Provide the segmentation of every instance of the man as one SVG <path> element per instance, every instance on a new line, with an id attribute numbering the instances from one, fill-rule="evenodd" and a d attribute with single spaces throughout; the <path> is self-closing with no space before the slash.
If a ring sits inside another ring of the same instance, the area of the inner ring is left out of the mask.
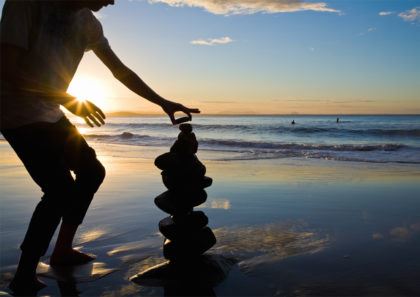
<path id="1" fill-rule="evenodd" d="M 93 50 L 96 55 L 111 71 L 116 78 L 138 95 L 161 106 L 175 125 L 174 113 L 178 111 L 185 112 L 191 120 L 191 113 L 198 113 L 199 109 L 192 109 L 162 98 L 143 82 L 136 74 L 123 64 L 112 50 L 103 34 L 101 25 L 92 12 L 110 4 L 114 4 L 114 0 L 70 0 L 52 1 L 30 0 L 6 0 L 2 12 L 0 41 L 1 47 L 1 93 L 0 126 L 1 132 L 20 158 L 33 179 L 41 188 L 44 194 L 34 212 L 21 248 L 22 252 L 18 267 L 10 288 L 15 291 L 33 292 L 45 286 L 36 276 L 36 268 L 40 258 L 47 250 L 50 241 L 58 225 L 62 222 L 55 247 L 50 260 L 50 265 L 79 265 L 90 261 L 95 257 L 73 249 L 72 242 L 78 227 L 82 222 L 94 194 L 98 189 L 105 176 L 105 169 L 97 159 L 95 152 L 67 119 L 60 109 L 60 105 L 82 118 L 92 127 L 104 124 L 105 116 L 99 107 L 88 101 L 80 102 L 66 93 L 69 84 L 85 51 Z M 71 174 L 72 170 L 76 174 L 74 179 Z"/>

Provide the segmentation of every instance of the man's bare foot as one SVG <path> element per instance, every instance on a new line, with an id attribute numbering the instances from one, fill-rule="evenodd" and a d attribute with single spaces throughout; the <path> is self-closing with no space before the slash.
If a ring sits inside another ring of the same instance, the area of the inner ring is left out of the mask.
<path id="1" fill-rule="evenodd" d="M 60 253 L 56 252 L 53 253 L 50 258 L 50 265 L 53 266 L 73 266 L 82 265 L 87 263 L 96 259 L 96 256 L 92 254 L 83 253 L 77 250 L 73 249 L 69 250 L 70 251 Z"/>
<path id="2" fill-rule="evenodd" d="M 46 287 L 46 284 L 37 278 L 36 276 L 26 277 L 15 276 L 15 277 L 11 282 L 9 285 L 9 289 L 13 290 L 14 296 L 31 296 L 36 295 L 37 292 L 42 289 Z"/>

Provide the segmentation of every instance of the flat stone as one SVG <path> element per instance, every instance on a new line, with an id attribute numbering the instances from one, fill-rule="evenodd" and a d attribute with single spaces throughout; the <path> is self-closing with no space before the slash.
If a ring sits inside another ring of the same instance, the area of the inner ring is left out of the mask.
<path id="1" fill-rule="evenodd" d="M 193 130 L 192 125 L 187 123 L 183 123 L 185 124 L 181 124 L 179 127 L 180 131 L 181 131 L 187 134 L 192 132 Z"/>
<path id="2" fill-rule="evenodd" d="M 182 286 L 190 287 L 194 284 L 198 286 L 213 287 L 221 283 L 229 274 L 232 268 L 238 261 L 234 258 L 230 258 L 220 255 L 207 254 L 191 259 L 190 261 L 180 262 L 167 261 L 141 272 L 130 278 L 130 281 L 142 286 L 153 287 L 170 287 L 175 286 L 184 287 Z M 197 294 L 197 295 L 204 296 L 204 295 Z"/>
<path id="3" fill-rule="evenodd" d="M 206 227 L 194 233 L 189 237 L 181 238 L 174 240 L 167 239 L 165 240 L 163 249 L 164 257 L 169 260 L 184 260 L 192 257 L 197 256 L 202 254 L 208 250 L 216 243 L 216 239 L 212 231 L 209 227 Z"/>
<path id="4" fill-rule="evenodd" d="M 175 153 L 168 152 L 159 156 L 155 159 L 155 166 L 162 170 L 166 170 L 177 176 L 183 176 L 187 177 L 192 176 L 204 176 L 206 172 L 206 168 L 202 162 L 200 162 L 198 158 L 194 155 L 182 155 Z"/>
<path id="5" fill-rule="evenodd" d="M 208 218 L 203 211 L 194 211 L 184 216 L 182 215 L 172 216 L 172 220 L 173 220 L 175 224 L 182 225 L 186 225 L 193 226 L 191 225 L 197 226 L 196 229 L 200 229 L 203 227 L 208 224 Z"/>
<path id="6" fill-rule="evenodd" d="M 197 192 L 185 194 L 186 193 L 179 193 L 171 191 L 167 191 L 156 197 L 154 201 L 157 206 L 163 211 L 173 215 L 185 214 L 192 211 L 193 207 L 199 206 L 207 200 L 207 193 L 203 190 Z"/>
<path id="7" fill-rule="evenodd" d="M 188 207 L 182 204 L 182 205 L 176 201 L 170 193 L 171 192 L 167 191 L 156 197 L 154 201 L 156 206 L 163 211 L 169 214 L 175 215 L 176 214 L 184 214 L 188 213 L 192 211 L 193 207 Z"/>
<path id="8" fill-rule="evenodd" d="M 201 229 L 205 227 L 208 223 L 208 218 L 203 212 L 199 211 L 195 211 L 183 216 L 177 216 L 174 221 L 174 218 L 170 216 L 164 219 L 159 222 L 159 229 L 162 234 L 167 238 L 171 240 L 181 237 L 187 237 Z"/>
<path id="9" fill-rule="evenodd" d="M 155 166 L 162 170 L 164 170 L 170 168 L 174 168 L 179 167 L 182 162 L 177 154 L 169 152 L 167 152 L 157 157 L 154 162 Z"/>
<path id="10" fill-rule="evenodd" d="M 213 181 L 213 179 L 209 177 L 205 176 L 202 181 L 201 187 L 202 186 L 204 188 L 210 187 L 212 185 Z"/>
<path id="11" fill-rule="evenodd" d="M 162 181 L 169 191 L 170 190 L 181 192 L 195 192 L 211 186 L 213 181 L 212 178 L 204 176 L 187 176 L 177 175 L 173 172 L 165 170 L 161 173 L 162 177 Z"/>

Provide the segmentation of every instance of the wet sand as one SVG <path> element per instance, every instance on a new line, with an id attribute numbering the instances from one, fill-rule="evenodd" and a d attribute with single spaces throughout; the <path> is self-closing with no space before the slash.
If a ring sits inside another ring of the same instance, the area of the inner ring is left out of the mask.
<path id="1" fill-rule="evenodd" d="M 216 296 L 246 296 L 357 295 L 420 296 L 420 199 L 420 167 L 415 165 L 338 162 L 323 160 L 297 159 L 215 162 L 212 153 L 201 152 L 199 156 L 207 166 L 208 175 L 214 178 L 214 185 L 208 189 L 209 200 L 202 206 L 219 241 L 209 253 L 235 259 L 236 263 L 232 268 L 226 280 L 212 289 Z M 51 251 L 52 244 L 38 271 L 48 287 L 39 292 L 39 296 L 79 295 L 86 296 L 162 296 L 170 293 L 162 287 L 142 287 L 129 281 L 130 277 L 156 264 L 162 263 L 162 238 L 158 231 L 158 222 L 167 215 L 154 206 L 153 199 L 165 190 L 160 178 L 160 171 L 153 166 L 153 158 L 164 151 L 135 146 L 92 144 L 107 169 L 107 176 L 90 209 L 77 237 L 77 246 L 98 256 L 93 264 L 79 267 L 71 271 L 52 271 L 48 265 L 48 255 Z M 19 255 L 19 247 L 32 212 L 42 193 L 30 178 L 6 142 L 0 140 L 0 252 L 1 268 L 0 291 L 7 291 L 6 287 L 15 270 Z"/>

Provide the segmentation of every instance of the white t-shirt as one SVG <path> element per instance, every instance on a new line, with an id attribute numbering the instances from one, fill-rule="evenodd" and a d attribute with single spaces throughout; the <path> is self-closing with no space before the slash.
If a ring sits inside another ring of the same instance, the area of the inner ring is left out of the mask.
<path id="1" fill-rule="evenodd" d="M 66 92 L 85 51 L 108 45 L 108 40 L 104 37 L 101 24 L 89 9 L 83 9 L 73 12 L 65 9 L 60 5 L 60 1 L 28 1 L 5 0 L 0 27 L 0 43 L 12 45 L 25 49 L 26 53 L 19 62 L 23 73 L 26 77 L 34 81 L 43 88 L 62 92 Z M 39 122 L 56 122 L 64 115 L 57 104 L 32 92 L 18 91 L 5 82 L 1 80 L 0 129 L 7 129 L 19 127 L 27 124 Z"/>

